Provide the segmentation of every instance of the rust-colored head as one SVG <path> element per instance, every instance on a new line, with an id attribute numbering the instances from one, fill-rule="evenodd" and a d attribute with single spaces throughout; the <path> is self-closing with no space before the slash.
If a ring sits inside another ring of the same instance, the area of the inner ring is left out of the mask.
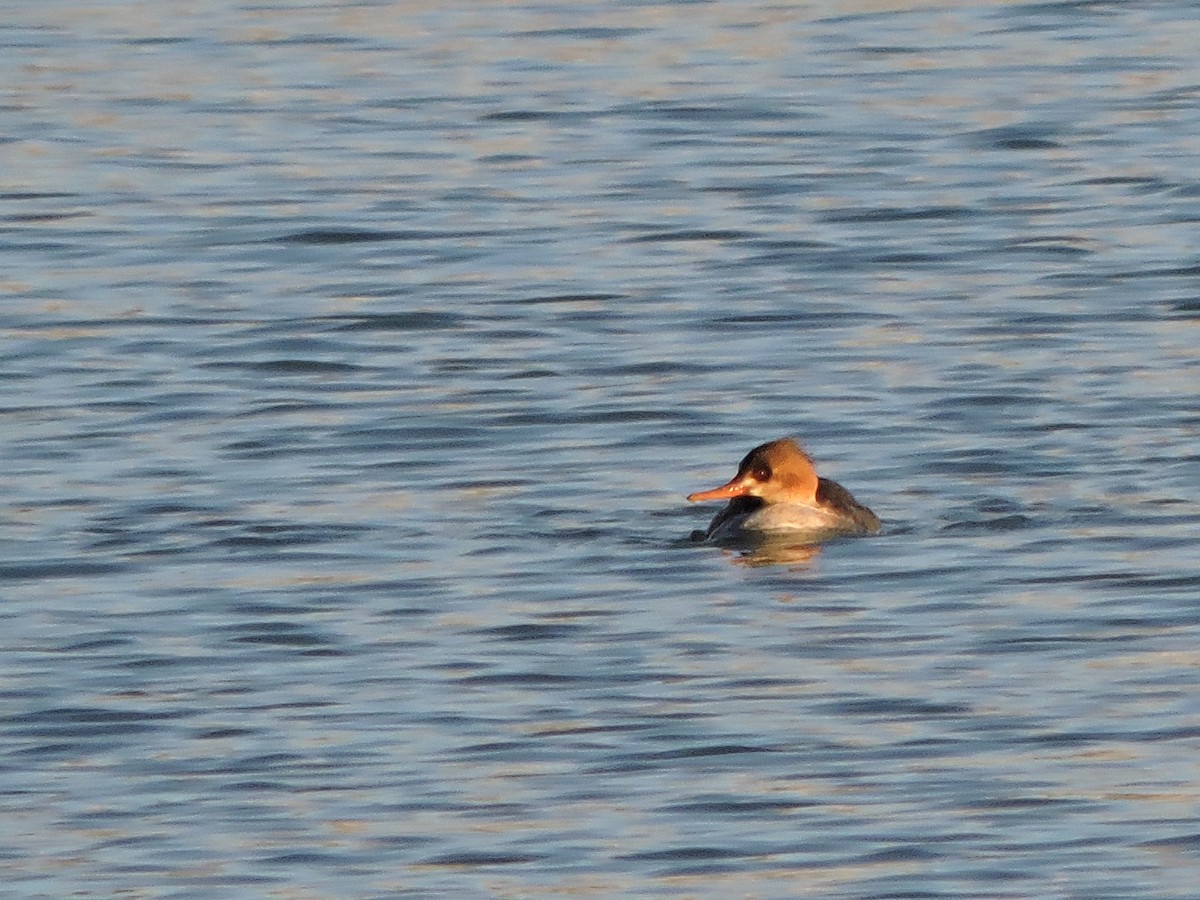
<path id="1" fill-rule="evenodd" d="M 726 484 L 711 490 L 694 493 L 686 498 L 691 501 L 719 500 L 747 496 L 759 497 L 768 504 L 782 502 L 815 505 L 818 479 L 811 459 L 792 438 L 782 438 L 759 446 L 750 451 L 742 461 L 735 476 Z"/>

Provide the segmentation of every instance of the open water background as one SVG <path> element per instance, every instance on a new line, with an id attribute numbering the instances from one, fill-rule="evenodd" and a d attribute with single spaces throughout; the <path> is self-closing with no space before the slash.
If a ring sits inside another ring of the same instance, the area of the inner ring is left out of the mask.
<path id="1" fill-rule="evenodd" d="M 1200 863 L 1200 20 L 1191 1 L 1030 3 L 93 2 L 0 3 L 0 502 L 0 880 L 11 897 L 661 896 L 873 898 L 1196 897 Z M 750 446 L 790 432 L 888 524 L 883 536 L 832 543 L 806 563 L 767 565 L 678 540 L 713 515 L 682 497 L 725 480 Z"/>

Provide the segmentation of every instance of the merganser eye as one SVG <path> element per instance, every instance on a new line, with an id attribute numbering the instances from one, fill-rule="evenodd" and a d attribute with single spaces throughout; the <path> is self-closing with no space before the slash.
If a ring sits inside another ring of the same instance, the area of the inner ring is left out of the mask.
<path id="1" fill-rule="evenodd" d="M 773 473 L 769 467 L 761 466 L 752 470 L 751 475 L 754 480 L 761 482 L 766 482 L 770 480 Z"/>

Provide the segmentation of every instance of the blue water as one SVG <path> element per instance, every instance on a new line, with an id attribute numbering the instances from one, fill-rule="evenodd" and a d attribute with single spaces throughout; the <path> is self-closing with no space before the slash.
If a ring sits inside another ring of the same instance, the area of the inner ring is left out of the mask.
<path id="1" fill-rule="evenodd" d="M 618 896 L 893 898 L 1194 898 L 1200 866 L 1200 569 L 1196 549 L 1200 471 L 1200 31 L 1190 2 L 981 4 L 549 3 L 83 4 L 5 4 L 0 23 L 0 378 L 3 384 L 0 549 L 0 877 L 11 896 L 249 897 Z M 830 543 L 806 559 L 766 560 L 681 541 L 715 512 L 682 497 L 725 480 L 751 445 L 797 434 L 819 464 L 885 520 L 883 535 Z"/>

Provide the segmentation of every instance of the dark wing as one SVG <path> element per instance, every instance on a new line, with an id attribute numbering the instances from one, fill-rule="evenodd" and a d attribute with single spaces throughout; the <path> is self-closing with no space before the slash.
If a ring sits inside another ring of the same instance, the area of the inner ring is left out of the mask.
<path id="1" fill-rule="evenodd" d="M 832 480 L 819 478 L 816 496 L 819 503 L 827 505 L 850 518 L 866 532 L 877 532 L 881 527 L 881 522 L 871 510 L 856 501 L 851 492 Z"/>

